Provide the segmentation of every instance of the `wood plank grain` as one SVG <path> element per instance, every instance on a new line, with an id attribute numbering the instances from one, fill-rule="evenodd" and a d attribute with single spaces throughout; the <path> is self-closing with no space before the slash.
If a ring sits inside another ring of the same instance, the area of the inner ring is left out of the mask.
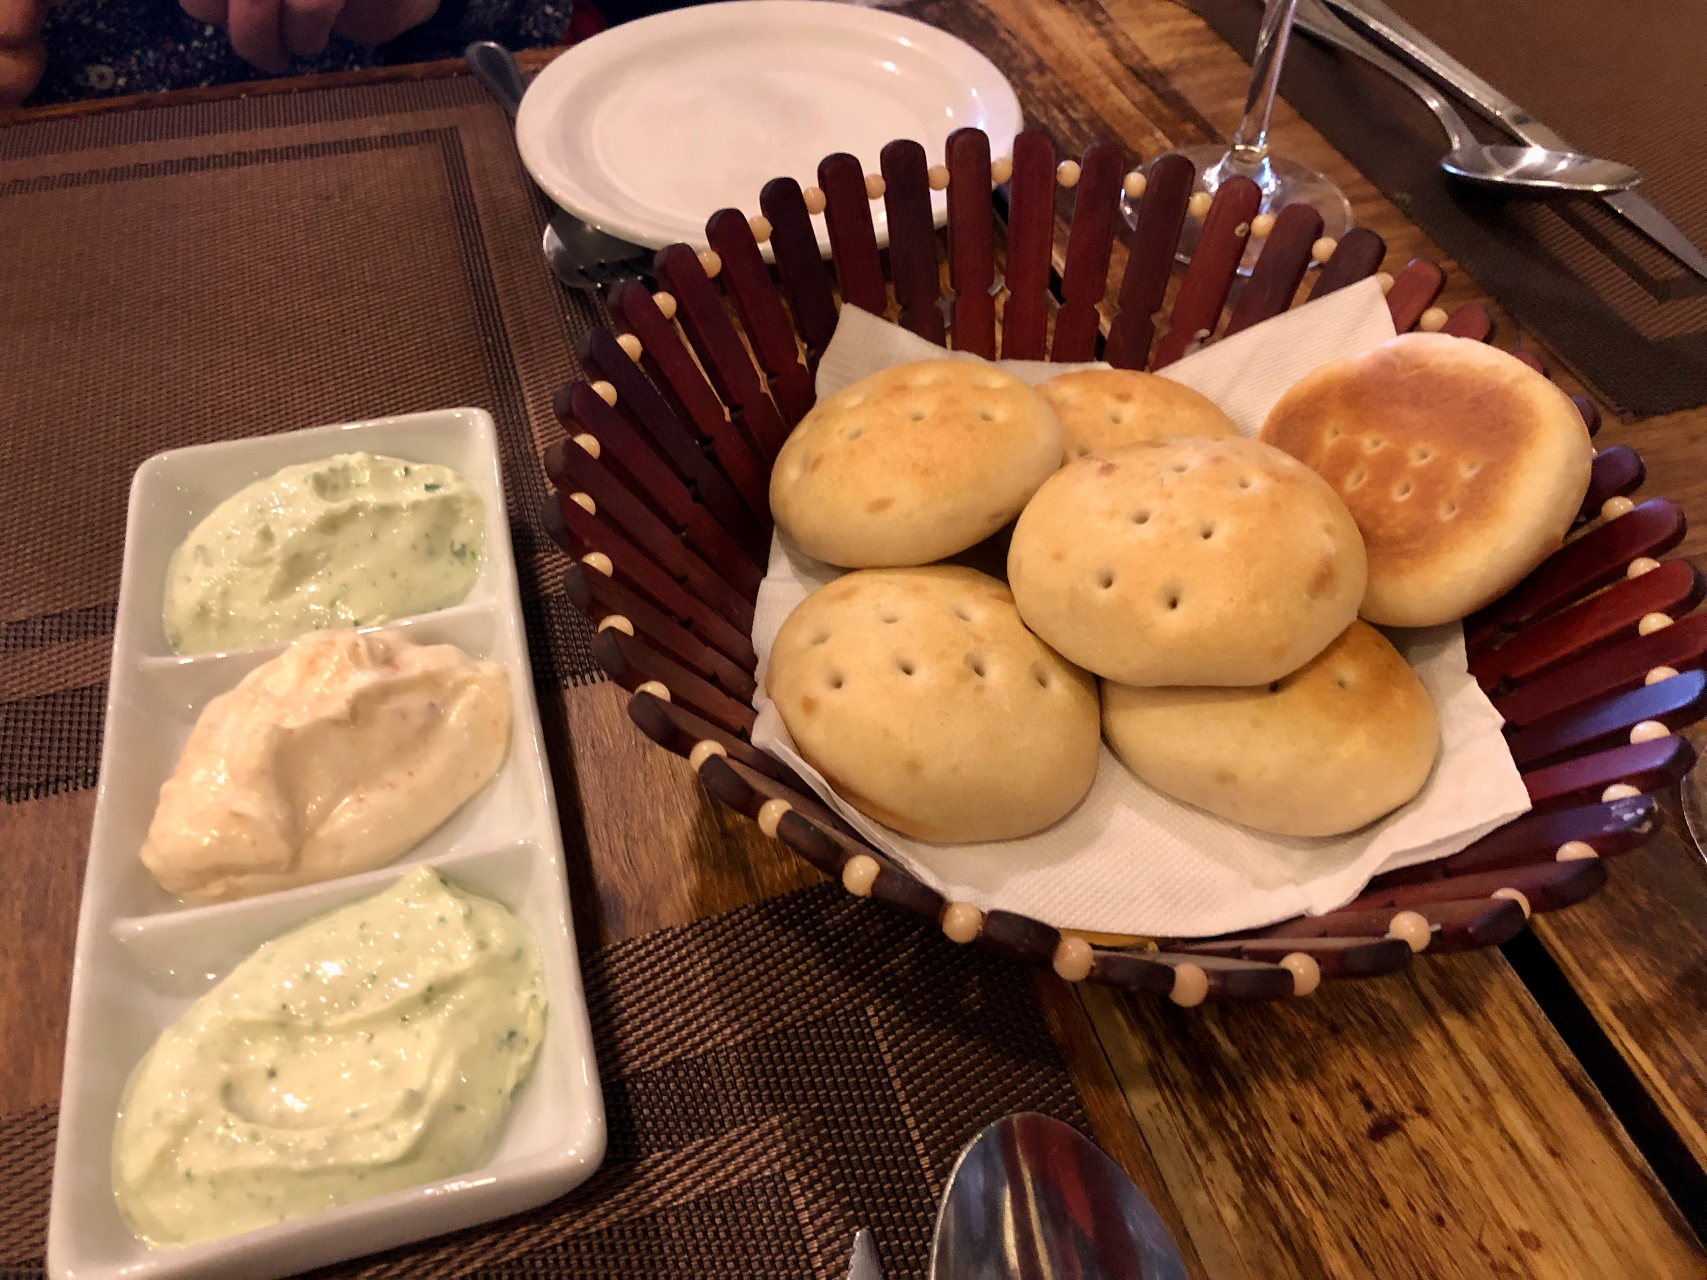
<path id="1" fill-rule="evenodd" d="M 1702 1030 L 1707 1002 L 1699 940 L 1707 911 L 1707 871 L 1700 854 L 1689 846 L 1676 805 L 1668 803 L 1668 828 L 1644 847 L 1620 858 L 1606 890 L 1580 907 L 1536 922 L 1535 933 L 1639 1081 L 1691 1158 L 1707 1170 L 1707 1037 Z"/>
<path id="2" fill-rule="evenodd" d="M 1701 1257 L 1679 1216 L 1564 1046 L 1496 952 L 1414 964 L 1408 973 L 1372 982 L 1329 984 L 1308 1000 L 1187 1011 L 1086 986 L 1079 994 L 1209 1274 L 1272 1277 L 1476 1277 L 1699 1276 Z"/>

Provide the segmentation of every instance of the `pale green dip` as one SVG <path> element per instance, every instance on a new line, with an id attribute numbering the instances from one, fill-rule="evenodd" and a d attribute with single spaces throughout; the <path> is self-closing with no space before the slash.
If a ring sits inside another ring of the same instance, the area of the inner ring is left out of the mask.
<path id="1" fill-rule="evenodd" d="M 201 521 L 170 558 L 164 595 L 163 620 L 167 641 L 178 653 L 198 653 L 293 639 L 310 631 L 365 626 L 453 605 L 465 598 L 477 576 L 484 536 L 483 502 L 469 484 L 450 468 L 354 452 L 286 468 L 237 492 Z"/>
<path id="2" fill-rule="evenodd" d="M 112 1178 L 119 1208 L 134 1232 L 151 1245 L 202 1242 L 475 1169 L 491 1155 L 517 1088 L 531 1072 L 547 1011 L 541 960 L 527 924 L 499 904 L 455 888 L 430 868 L 419 868 L 377 896 L 331 913 L 260 947 L 162 1034 L 130 1076 L 115 1129 Z"/>

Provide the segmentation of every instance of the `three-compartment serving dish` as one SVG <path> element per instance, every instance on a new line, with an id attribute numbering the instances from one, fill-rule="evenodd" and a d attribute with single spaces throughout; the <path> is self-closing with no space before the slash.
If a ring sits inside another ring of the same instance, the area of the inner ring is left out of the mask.
<path id="1" fill-rule="evenodd" d="M 553 1199 L 589 1176 L 604 1154 L 604 1118 L 568 905 L 563 851 L 523 628 L 494 424 L 483 409 L 456 409 L 174 450 L 142 463 L 131 490 L 99 788 L 77 938 L 47 1253 L 49 1273 L 57 1278 L 202 1276 L 263 1277 L 291 1273 L 502 1216 Z M 385 624 L 413 641 L 454 644 L 474 658 L 496 661 L 509 673 L 513 730 L 501 770 L 445 823 L 388 867 L 275 893 L 205 906 L 186 907 L 155 883 L 137 856 L 158 795 L 204 705 L 286 647 L 284 643 L 180 657 L 167 644 L 160 611 L 169 555 L 206 514 L 242 487 L 287 467 L 354 450 L 451 467 L 471 484 L 487 512 L 485 552 L 470 594 L 455 606 Z M 111 1180 L 114 1122 L 127 1076 L 158 1035 L 256 947 L 306 921 L 384 890 L 420 863 L 433 866 L 458 886 L 496 901 L 526 920 L 539 946 L 548 1003 L 545 1038 L 490 1159 L 470 1172 L 201 1244 L 151 1249 L 136 1238 L 120 1216 Z"/>
<path id="2" fill-rule="evenodd" d="M 950 902 L 863 840 L 781 762 L 755 746 L 753 608 L 771 544 L 768 468 L 792 428 L 815 404 L 814 375 L 845 301 L 938 344 L 980 356 L 1155 369 L 1292 307 L 1313 262 L 1321 266 L 1301 304 L 1379 273 L 1386 245 L 1368 228 L 1325 242 L 1315 211 L 1298 205 L 1261 218 L 1259 188 L 1242 177 L 1224 181 L 1206 210 L 1192 211 L 1193 166 L 1172 153 L 1130 173 L 1122 148 L 1102 143 L 1067 161 L 1040 129 L 1018 134 L 1011 158 L 994 158 L 984 133 L 965 128 L 950 135 L 940 167 L 913 141 L 890 142 L 872 175 L 847 153 L 824 158 L 813 189 L 781 177 L 763 187 L 758 217 L 724 208 L 706 222 L 706 253 L 678 243 L 656 254 L 657 294 L 635 281 L 617 286 L 607 301 L 617 329 L 592 332 L 579 353 L 587 378 L 562 387 L 555 406 L 571 437 L 548 452 L 547 527 L 573 557 L 565 589 L 597 628 L 593 652 L 606 673 L 631 691 L 630 718 L 660 746 L 687 758 L 707 790 L 851 890 L 940 922 L 951 937 L 1067 976 L 1175 998 L 1267 999 L 1309 992 L 1321 980 L 1395 973 L 1420 953 L 1494 946 L 1523 930 L 1530 912 L 1558 910 L 1593 894 L 1607 878 L 1605 858 L 1641 845 L 1659 822 L 1656 792 L 1687 774 L 1696 755 L 1676 730 L 1707 713 L 1707 619 L 1688 616 L 1703 597 L 1703 576 L 1687 561 L 1657 559 L 1683 539 L 1683 514 L 1665 498 L 1632 501 L 1645 476 L 1641 458 L 1622 445 L 1598 452 L 1577 527 L 1568 543 L 1502 599 L 1464 621 L 1470 671 L 1499 710 L 1532 810 L 1449 857 L 1380 875 L 1341 909 L 1218 938 L 1078 937 L 1022 914 Z M 1418 258 L 1383 282 L 1395 332 L 1419 328 L 1487 342 L 1494 324 L 1483 307 L 1434 308 L 1446 280 L 1438 265 Z M 1175 254 L 1187 216 L 1202 217 L 1194 256 L 1176 285 Z M 1131 239 L 1117 255 L 1121 194 L 1141 202 Z M 1234 290 L 1238 264 L 1251 235 L 1266 239 L 1252 274 Z M 1054 258 L 1057 200 L 1072 192 L 1065 255 Z M 947 189 L 946 238 L 933 227 L 932 194 Z M 833 259 L 821 260 L 811 219 L 823 212 Z M 871 210 L 881 200 L 889 236 L 880 251 Z M 1576 398 L 1592 435 L 1599 415 Z"/>

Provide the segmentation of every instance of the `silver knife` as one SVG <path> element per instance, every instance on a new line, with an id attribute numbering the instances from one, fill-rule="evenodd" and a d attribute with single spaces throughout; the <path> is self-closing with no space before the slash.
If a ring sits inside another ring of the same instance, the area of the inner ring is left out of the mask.
<path id="1" fill-rule="evenodd" d="M 1570 151 L 1578 150 L 1522 107 L 1448 54 L 1380 0 L 1327 0 L 1328 4 L 1359 23 L 1456 90 L 1489 118 L 1531 146 Z M 1702 279 L 1707 279 L 1707 257 L 1649 201 L 1629 190 L 1600 196 L 1600 200 Z"/>
<path id="2" fill-rule="evenodd" d="M 861 1227 L 856 1233 L 846 1280 L 885 1280 L 879 1261 L 871 1232 Z"/>

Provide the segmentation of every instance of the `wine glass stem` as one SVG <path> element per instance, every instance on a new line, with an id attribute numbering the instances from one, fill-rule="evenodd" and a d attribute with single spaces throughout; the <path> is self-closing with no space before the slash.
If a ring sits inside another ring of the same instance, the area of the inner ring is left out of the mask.
<path id="1" fill-rule="evenodd" d="M 1276 181 L 1270 169 L 1267 133 L 1297 0 L 1268 0 L 1252 60 L 1252 74 L 1247 94 L 1244 113 L 1227 154 L 1211 172 L 1204 175 L 1206 189 L 1213 190 L 1226 175 L 1237 174 L 1253 178 L 1266 194 L 1272 194 Z"/>

